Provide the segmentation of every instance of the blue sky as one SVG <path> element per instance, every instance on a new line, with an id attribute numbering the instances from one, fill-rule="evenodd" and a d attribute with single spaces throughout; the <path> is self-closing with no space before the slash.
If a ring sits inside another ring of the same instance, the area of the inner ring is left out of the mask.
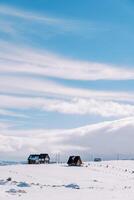
<path id="1" fill-rule="evenodd" d="M 134 4 L 132 0 L 72 0 L 37 0 L 18 0 L 1 0 L 0 3 L 0 96 L 0 126 L 4 133 L 10 130 L 25 131 L 53 129 L 68 129 L 96 123 L 100 122 L 117 120 L 134 116 L 134 24 Z"/>
<path id="2" fill-rule="evenodd" d="M 29 12 L 33 12 L 40 15 L 46 15 L 55 18 L 73 21 L 72 20 L 77 21 L 75 26 L 76 30 L 68 30 L 65 34 L 64 30 L 55 31 L 50 28 L 45 32 L 41 27 L 37 30 L 41 33 L 42 37 L 38 37 L 38 35 L 29 33 L 25 34 L 27 42 L 31 45 L 38 46 L 41 48 L 45 47 L 49 50 L 74 58 L 80 58 L 85 60 L 104 62 L 133 67 L 134 58 L 133 57 L 134 50 L 133 49 L 133 41 L 134 43 L 133 35 L 134 31 L 133 26 L 134 25 L 133 18 L 133 6 L 134 8 L 133 1 L 119 0 L 110 0 L 108 1 L 104 0 L 100 1 L 96 0 L 92 1 L 84 0 L 86 1 L 64 1 L 60 0 L 54 1 L 55 0 L 49 1 L 21 1 L 16 1 L 6 1 L 6 5 L 16 7 L 21 10 Z M 36 25 L 30 24 L 31 28 L 38 26 Z M 5 5 L 5 0 L 0 3 Z M 23 26 L 27 24 L 22 24 Z"/>
<path id="3" fill-rule="evenodd" d="M 109 92 L 114 93 L 115 97 L 108 100 L 123 106 L 127 104 L 133 106 L 132 100 L 127 98 L 118 99 L 121 93 L 127 95 L 133 96 L 134 72 L 134 56 L 133 58 L 134 50 L 133 46 L 134 42 L 133 34 L 134 30 L 133 22 L 133 7 L 134 5 L 132 1 L 109 0 L 97 1 L 60 1 L 62 0 L 52 1 L 43 0 L 35 1 L 4 1 L 0 0 L 0 21 L 1 25 L 0 32 L 1 49 L 3 49 L 1 56 L 1 76 L 5 82 L 11 78 L 12 89 L 8 89 L 8 84 L 3 82 L 6 86 L 1 89 L 1 94 L 10 97 L 30 97 L 24 85 L 24 91 L 22 95 L 17 91 L 14 84 L 18 84 L 16 78 L 21 79 L 23 84 L 23 78 L 33 80 L 33 79 L 44 87 L 46 81 L 49 88 L 49 82 L 53 85 L 58 84 L 58 87 L 65 87 L 66 90 L 72 89 L 80 90 L 79 93 L 83 92 L 83 90 L 99 93 L 105 93 L 105 98 L 100 99 L 106 103 Z M 92 96 L 92 92 L 88 97 L 86 96 L 87 111 L 79 111 L 84 108 L 78 108 L 73 102 L 74 111 L 64 111 L 57 108 L 41 109 L 36 107 L 28 107 L 21 109 L 15 106 L 7 107 L 2 105 L 0 109 L 5 109 L 17 113 L 26 115 L 26 119 L 20 119 L 16 116 L 7 115 L 1 116 L 1 120 L 8 120 L 18 128 L 71 128 L 106 120 L 114 119 L 126 116 L 121 114 L 102 115 L 90 110 L 89 106 L 95 106 L 95 103 L 89 104 L 88 98 L 96 101 L 96 96 Z M 49 99 L 58 100 L 65 94 L 60 91 L 57 97 L 53 97 L 53 90 L 49 96 L 37 90 L 35 91 L 30 87 L 31 96 Z M 44 73 L 41 72 L 37 73 L 39 64 L 45 67 L 45 65 L 48 54 L 49 60 L 53 59 L 53 63 L 47 62 L 49 68 L 56 64 L 55 71 Z M 70 98 L 70 93 L 66 97 L 62 97 L 62 103 L 70 104 L 75 97 L 78 102 L 79 95 L 77 94 Z M 36 55 L 38 60 L 43 59 L 37 63 L 35 59 L 31 65 L 29 71 L 25 70 L 23 64 L 28 65 L 34 54 Z M 32 64 L 37 67 L 36 72 L 31 71 Z M 63 65 L 65 65 L 65 69 L 59 72 Z M 26 59 L 26 52 L 31 53 Z M 23 59 L 20 61 L 16 60 L 21 57 L 21 53 Z M 15 62 L 16 69 L 11 69 Z M 17 56 L 17 51 L 22 52 Z M 108 68 L 112 71 L 105 72 Z M 7 70 L 3 70 L 6 64 Z M 85 98 L 85 95 L 81 95 L 81 98 Z M 59 73 L 55 73 L 58 68 Z M 45 53 L 45 59 L 42 57 Z M 90 67 L 93 69 L 90 73 Z M 90 64 L 90 66 L 82 66 Z M 98 67 L 103 68 L 98 70 Z M 42 58 L 39 57 L 41 53 Z M 88 79 L 88 72 L 90 76 Z M 98 65 L 96 70 L 96 64 Z M 68 72 L 67 68 L 70 68 Z M 16 126 L 16 121 L 18 122 Z M 77 74 L 78 67 L 79 69 Z"/>
<path id="4" fill-rule="evenodd" d="M 64 1 L 60 0 L 56 1 L 29 1 L 29 3 L 26 1 L 11 1 L 6 1 L 6 5 L 13 6 L 28 12 L 33 12 L 38 14 L 50 16 L 54 18 L 69 20 L 74 20 L 79 21 L 76 26 L 82 25 L 80 28 L 76 27 L 79 31 L 69 31 L 65 34 L 51 30 L 46 31 L 47 36 L 41 37 L 37 37 L 37 35 L 31 35 L 35 37 L 28 42 L 35 45 L 39 45 L 41 49 L 43 44 L 48 49 L 70 57 L 96 61 L 105 62 L 124 65 L 126 64 L 132 66 L 134 61 L 133 58 L 133 31 L 134 33 L 133 26 L 133 6 L 134 6 L 132 1 L 122 1 L 116 0 L 108 1 L 104 0 L 100 1 L 94 0 L 96 1 Z M 5 5 L 5 1 L 0 3 Z M 31 34 L 27 33 L 27 38 L 29 35 Z M 43 33 L 40 29 L 38 30 Z"/>

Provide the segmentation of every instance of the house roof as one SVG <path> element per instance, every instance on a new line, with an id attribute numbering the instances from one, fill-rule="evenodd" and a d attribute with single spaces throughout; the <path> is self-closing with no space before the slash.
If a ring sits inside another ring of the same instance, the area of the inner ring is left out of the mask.
<path id="1" fill-rule="evenodd" d="M 50 159 L 49 155 L 47 154 L 32 154 L 27 158 L 31 160 L 42 159 L 46 158 L 46 157 Z"/>
<path id="2" fill-rule="evenodd" d="M 40 159 L 48 157 L 49 158 L 50 158 L 48 154 L 40 154 L 39 157 Z"/>
<path id="3" fill-rule="evenodd" d="M 32 154 L 27 158 L 31 160 L 35 160 L 39 159 L 39 154 Z"/>

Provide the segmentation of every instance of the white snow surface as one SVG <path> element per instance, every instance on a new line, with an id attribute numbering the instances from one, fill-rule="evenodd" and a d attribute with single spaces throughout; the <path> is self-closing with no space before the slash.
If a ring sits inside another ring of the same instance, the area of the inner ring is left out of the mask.
<path id="1" fill-rule="evenodd" d="M 26 164 L 24 165 L 21 164 L 17 165 L 0 166 L 0 200 L 14 200 L 18 199 L 23 200 L 61 200 L 82 200 L 86 199 L 95 200 L 134 200 L 134 161 L 114 161 L 92 162 L 86 163 L 81 167 L 69 167 L 65 164 L 31 165 Z"/>

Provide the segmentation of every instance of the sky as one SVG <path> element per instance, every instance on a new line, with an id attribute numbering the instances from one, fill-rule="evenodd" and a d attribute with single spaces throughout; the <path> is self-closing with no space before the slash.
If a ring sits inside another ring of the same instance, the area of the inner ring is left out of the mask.
<path id="1" fill-rule="evenodd" d="M 11 157 L 11 151 L 16 156 L 18 149 L 24 148 L 27 142 L 26 138 L 21 140 L 20 145 L 16 143 L 12 146 L 12 139 L 9 141 L 10 136 L 15 137 L 32 137 L 31 132 L 36 132 L 36 138 L 40 133 L 48 131 L 50 139 L 56 140 L 57 136 L 54 132 L 68 131 L 89 125 L 91 128 L 93 124 L 99 125 L 108 121 L 111 123 L 116 121 L 124 123 L 124 119 L 130 119 L 132 127 L 134 114 L 134 19 L 134 2 L 131 0 L 75 0 L 71 1 L 59 0 L 18 0 L 0 0 L 0 124 L 1 130 L 2 146 L 0 149 L 0 153 L 7 152 L 7 157 Z M 36 152 L 41 150 L 34 145 L 26 152 Z M 54 151 L 64 151 L 61 149 L 56 146 Z M 70 145 L 70 139 L 67 144 Z M 106 152 L 106 149 L 101 152 Z"/>

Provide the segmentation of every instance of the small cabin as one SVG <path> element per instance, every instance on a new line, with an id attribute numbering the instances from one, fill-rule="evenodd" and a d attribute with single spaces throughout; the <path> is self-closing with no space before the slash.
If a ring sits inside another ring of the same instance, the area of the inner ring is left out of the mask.
<path id="1" fill-rule="evenodd" d="M 100 158 L 94 158 L 94 162 L 101 162 L 103 160 Z"/>
<path id="2" fill-rule="evenodd" d="M 82 165 L 82 161 L 80 157 L 81 156 L 70 156 L 67 163 L 69 167 L 70 166 L 81 166 Z"/>
<path id="3" fill-rule="evenodd" d="M 31 154 L 28 158 L 28 164 L 41 164 L 44 163 L 42 164 L 49 163 L 50 162 L 50 158 L 48 154 Z"/>

